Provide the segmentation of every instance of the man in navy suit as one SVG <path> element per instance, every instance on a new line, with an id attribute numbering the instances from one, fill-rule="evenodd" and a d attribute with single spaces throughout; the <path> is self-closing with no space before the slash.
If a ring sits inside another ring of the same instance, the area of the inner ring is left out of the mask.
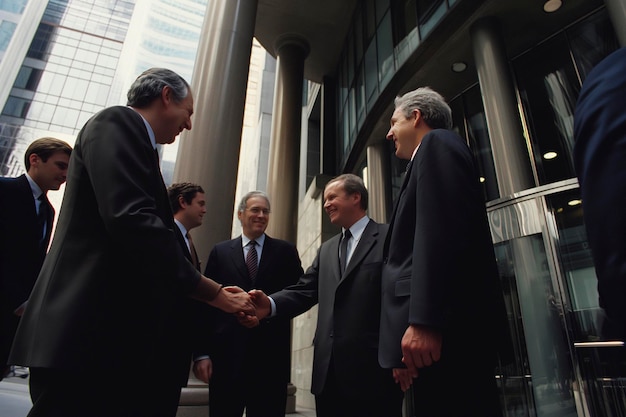
<path id="1" fill-rule="evenodd" d="M 387 231 L 387 225 L 378 223 L 367 216 L 368 192 L 361 178 L 353 174 L 343 174 L 329 181 L 324 190 L 324 208 L 332 223 L 342 228 L 342 232 L 322 244 L 314 261 L 296 284 L 267 296 L 259 290 L 252 291 L 257 307 L 257 320 L 266 317 L 295 317 L 318 303 L 317 325 L 314 340 L 314 351 L 311 391 L 315 396 L 317 417 L 401 417 L 403 396 L 401 386 L 395 383 L 391 370 L 381 368 L 378 362 L 378 348 L 380 313 L 380 286 L 383 242 Z M 246 326 L 255 323 L 247 318 L 241 322 Z M 408 383 L 403 379 L 400 384 Z M 345 256 L 345 265 L 341 260 Z"/>
<path id="2" fill-rule="evenodd" d="M 232 313 L 244 311 L 254 314 L 254 307 L 248 294 L 236 288 L 227 289 L 200 273 L 187 259 L 174 233 L 175 223 L 159 167 L 156 145 L 170 143 L 185 129 L 191 129 L 193 98 L 188 82 L 171 70 L 152 68 L 138 76 L 129 89 L 127 106 L 114 106 L 102 110 L 88 120 L 79 133 L 71 156 L 66 188 L 54 237 L 17 331 L 9 362 L 30 367 L 30 392 L 33 404 L 29 417 L 52 416 L 76 417 L 85 416 L 173 417 L 176 413 L 181 389 L 188 381 L 190 357 L 183 355 L 178 342 L 184 329 L 184 304 L 189 296 Z M 130 371 L 141 379 L 124 377 Z"/>
<path id="3" fill-rule="evenodd" d="M 391 219 L 383 255 L 386 259 L 382 272 L 382 297 L 379 360 L 383 367 L 394 368 L 405 366 L 414 377 L 411 402 L 416 416 L 439 417 L 489 417 L 502 415 L 494 372 L 499 348 L 508 346 L 506 314 L 483 196 L 471 151 L 465 141 L 451 130 L 452 124 L 451 110 L 440 94 L 425 86 L 397 97 L 387 139 L 394 142 L 397 157 L 410 161 Z"/>
<path id="4" fill-rule="evenodd" d="M 193 369 L 197 378 L 209 384 L 209 413 L 211 417 L 240 417 L 245 411 L 246 417 L 284 417 L 286 410 L 287 388 L 290 376 L 291 338 L 291 325 L 289 317 L 278 318 L 265 321 L 255 328 L 246 328 L 238 324 L 237 317 L 212 309 L 206 309 L 205 324 L 202 328 L 207 337 L 194 352 L 195 360 Z M 246 290 L 257 288 L 270 292 L 277 291 L 296 282 L 303 272 L 297 249 L 292 243 L 270 237 L 265 233 L 270 217 L 270 202 L 264 192 L 252 191 L 243 196 L 236 213 L 242 225 L 242 233 L 239 237 L 216 244 L 209 255 L 205 273 L 223 285 L 237 286 Z"/>
<path id="5" fill-rule="evenodd" d="M 10 372 L 7 360 L 20 317 L 23 313 L 29 296 L 41 268 L 50 240 L 55 210 L 46 197 L 49 190 L 58 190 L 66 180 L 68 166 L 72 148 L 69 144 L 56 138 L 45 137 L 34 140 L 28 147 L 24 158 L 26 173 L 14 178 L 0 178 L 0 380 Z"/>
<path id="6" fill-rule="evenodd" d="M 611 54 L 594 67 L 584 81 L 577 103 L 574 116 L 574 163 L 580 186 L 584 220 L 598 281 L 599 302 L 607 316 L 603 324 L 603 338 L 626 340 L 626 153 L 626 48 L 621 48 Z"/>

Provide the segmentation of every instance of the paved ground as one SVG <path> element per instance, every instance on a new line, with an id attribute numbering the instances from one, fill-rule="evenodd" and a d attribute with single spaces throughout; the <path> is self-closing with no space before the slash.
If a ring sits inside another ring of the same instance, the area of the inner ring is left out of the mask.
<path id="1" fill-rule="evenodd" d="M 26 375 L 26 370 L 18 368 L 16 371 L 17 376 L 10 376 L 0 381 L 0 416 L 5 417 L 25 417 L 28 413 L 32 405 L 30 399 L 28 388 L 28 380 L 19 376 L 20 375 Z"/>
<path id="2" fill-rule="evenodd" d="M 10 376 L 0 381 L 0 417 L 26 417 L 32 405 L 30 399 L 28 388 L 28 379 L 20 377 L 20 375 L 26 375 L 26 369 L 17 368 L 15 376 Z M 315 411 L 307 409 L 297 409 L 296 413 L 286 414 L 290 417 L 315 417 Z"/>

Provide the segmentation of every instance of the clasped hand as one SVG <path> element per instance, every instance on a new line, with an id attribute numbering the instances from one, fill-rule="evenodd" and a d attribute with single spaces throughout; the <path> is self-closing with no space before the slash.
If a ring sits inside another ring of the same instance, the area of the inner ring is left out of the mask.
<path id="1" fill-rule="evenodd" d="M 239 323 L 245 327 L 250 328 L 258 326 L 261 320 L 271 314 L 271 303 L 269 298 L 262 290 L 252 289 L 248 293 L 255 306 L 255 314 L 249 314 L 243 311 L 235 314 Z"/>

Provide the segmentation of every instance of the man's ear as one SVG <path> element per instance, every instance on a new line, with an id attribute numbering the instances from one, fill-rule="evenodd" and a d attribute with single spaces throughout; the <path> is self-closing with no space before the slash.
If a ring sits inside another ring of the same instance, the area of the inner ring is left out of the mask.
<path id="1" fill-rule="evenodd" d="M 412 117 L 416 118 L 415 119 L 413 123 L 416 128 L 422 121 L 421 111 L 418 109 L 414 109 L 412 112 Z"/>
<path id="2" fill-rule="evenodd" d="M 178 202 L 180 207 L 186 207 L 187 205 L 187 204 L 183 196 L 181 195 L 179 195 L 178 198 Z"/>

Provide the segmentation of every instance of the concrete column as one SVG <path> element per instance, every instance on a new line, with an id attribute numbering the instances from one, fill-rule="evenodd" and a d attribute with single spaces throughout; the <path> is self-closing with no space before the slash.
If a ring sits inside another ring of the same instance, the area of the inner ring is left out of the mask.
<path id="1" fill-rule="evenodd" d="M 302 122 L 302 98 L 304 75 L 304 61 L 309 51 L 308 43 L 300 37 L 285 34 L 276 41 L 275 48 L 277 59 L 276 76 L 269 155 L 268 184 L 267 192 L 272 204 L 272 219 L 268 227 L 267 232 L 270 236 L 296 243 L 297 231 L 298 196 L 298 179 Z"/>
<path id="2" fill-rule="evenodd" d="M 623 0 L 605 0 L 605 4 L 608 11 L 608 15 L 613 24 L 620 46 L 625 47 L 626 45 L 626 2 Z"/>
<path id="3" fill-rule="evenodd" d="M 202 263 L 206 264 L 209 252 L 216 242 L 231 238 L 234 203 L 247 83 L 258 0 L 210 0 L 208 5 L 191 82 L 195 109 L 192 118 L 192 130 L 181 133 L 173 181 L 189 181 L 199 183 L 208 195 L 209 207 L 202 225 L 191 232 Z"/>
<path id="4" fill-rule="evenodd" d="M 388 212 L 387 208 L 392 206 L 390 194 L 387 187 L 388 182 L 387 179 L 390 178 L 389 160 L 389 156 L 386 151 L 388 144 L 384 142 L 372 146 L 368 146 L 366 151 L 367 161 L 367 173 L 365 181 L 369 193 L 368 216 L 379 223 L 386 223 L 388 220 Z"/>
<path id="5" fill-rule="evenodd" d="M 496 20 L 491 18 L 485 18 L 476 22 L 470 29 L 473 50 L 492 149 L 500 196 L 504 197 L 520 191 L 534 187 L 536 183 L 532 171 L 528 147 L 523 132 L 515 94 L 513 81 L 502 40 L 503 36 Z"/>

